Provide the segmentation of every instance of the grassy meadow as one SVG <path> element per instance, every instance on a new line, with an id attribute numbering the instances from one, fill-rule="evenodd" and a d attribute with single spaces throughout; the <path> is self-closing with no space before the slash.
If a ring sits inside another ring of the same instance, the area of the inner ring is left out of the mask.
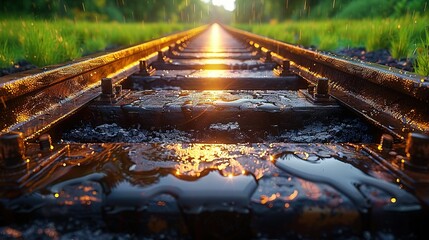
<path id="1" fill-rule="evenodd" d="M 9 67 L 18 61 L 24 59 L 39 67 L 63 62 L 75 59 L 85 55 L 110 48 L 131 45 L 159 37 L 174 32 L 191 28 L 192 24 L 168 23 L 137 23 L 97 22 L 64 20 L 50 21 L 26 19 L 28 20 L 5 19 L 0 21 L 0 68 Z M 421 75 L 429 76 L 429 17 L 405 16 L 401 18 L 350 20 L 343 19 L 287 21 L 279 23 L 256 24 L 252 25 L 235 25 L 236 27 L 285 42 L 307 46 L 315 46 L 320 50 L 334 51 L 340 49 L 351 47 L 365 47 L 368 52 L 380 49 L 388 49 L 394 58 L 398 59 L 407 58 L 414 60 L 416 72 Z"/>
<path id="2" fill-rule="evenodd" d="M 320 20 L 287 21 L 279 23 L 273 23 L 249 25 L 236 25 L 236 27 L 261 35 L 276 39 L 288 43 L 297 44 L 308 47 L 313 46 L 320 50 L 333 51 L 345 48 L 356 47 L 365 47 L 367 51 L 372 51 L 382 49 L 388 49 L 394 59 L 398 59 L 409 58 L 414 59 L 416 72 L 421 75 L 429 76 L 429 17 L 411 16 L 405 16 L 401 18 L 350 20 L 342 19 Z"/>
<path id="3" fill-rule="evenodd" d="M 18 61 L 24 59 L 40 67 L 72 60 L 88 54 L 114 47 L 125 46 L 146 41 L 171 33 L 191 28 L 191 24 L 153 23 L 130 23 L 102 22 L 98 23 L 85 21 L 81 22 L 77 22 L 70 20 L 49 21 L 37 20 L 8 20 L 0 20 L 0 68 L 5 67 L 9 67 Z"/>

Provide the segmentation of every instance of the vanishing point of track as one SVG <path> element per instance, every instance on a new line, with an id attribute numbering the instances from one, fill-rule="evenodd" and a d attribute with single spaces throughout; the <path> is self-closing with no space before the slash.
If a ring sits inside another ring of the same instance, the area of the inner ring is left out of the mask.
<path id="1" fill-rule="evenodd" d="M 428 218 L 429 194 L 429 79 L 414 74 L 325 53 L 305 49 L 218 24 L 212 24 L 101 55 L 93 55 L 77 61 L 0 78 L 0 121 L 2 132 L 0 139 L 0 208 L 2 225 L 19 221 L 20 217 L 51 218 L 62 216 L 98 216 L 109 229 L 142 233 L 146 236 L 159 236 L 203 238 L 227 238 L 343 237 L 370 236 L 419 237 L 425 235 L 424 219 Z M 166 131 L 177 133 L 167 141 L 158 140 Z M 192 136 L 187 141 L 182 136 Z"/>

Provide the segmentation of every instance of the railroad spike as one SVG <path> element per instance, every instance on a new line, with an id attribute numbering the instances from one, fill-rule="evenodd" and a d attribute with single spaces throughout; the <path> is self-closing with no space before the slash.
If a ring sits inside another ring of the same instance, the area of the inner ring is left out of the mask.
<path id="1" fill-rule="evenodd" d="M 381 136 L 380 143 L 378 149 L 385 152 L 392 150 L 393 146 L 394 139 L 393 138 L 390 134 L 384 134 Z"/>
<path id="2" fill-rule="evenodd" d="M 177 42 L 176 40 L 175 49 L 177 51 L 183 51 L 184 49 L 182 46 L 182 42 L 183 41 L 179 40 Z"/>
<path id="3" fill-rule="evenodd" d="M 147 71 L 148 67 L 147 61 L 143 60 L 140 60 L 139 62 L 139 66 L 140 74 L 143 74 Z"/>
<path id="4" fill-rule="evenodd" d="M 417 133 L 409 133 L 408 136 L 406 144 L 406 152 L 407 156 L 409 159 L 409 164 L 414 167 L 421 168 L 426 169 L 424 170 L 429 170 L 429 136 L 425 134 Z"/>
<path id="5" fill-rule="evenodd" d="M 168 48 L 167 54 L 165 54 L 169 57 L 173 57 L 178 55 L 178 54 L 175 50 L 174 43 L 172 46 L 171 44 Z"/>
<path id="6" fill-rule="evenodd" d="M 114 97 L 113 86 L 113 79 L 111 78 L 103 78 L 101 81 L 102 97 Z"/>
<path id="7" fill-rule="evenodd" d="M 2 168 L 9 169 L 19 167 L 25 164 L 25 146 L 23 138 L 23 132 L 8 132 L 0 135 L 0 167 Z"/>
<path id="8" fill-rule="evenodd" d="M 288 60 L 284 60 L 281 65 L 278 65 L 274 70 L 273 68 L 274 73 L 278 76 L 290 76 L 294 74 L 290 72 L 290 61 Z"/>
<path id="9" fill-rule="evenodd" d="M 172 61 L 166 56 L 165 55 L 163 51 L 159 50 L 158 52 L 158 56 L 156 62 L 157 64 L 168 63 Z"/>
<path id="10" fill-rule="evenodd" d="M 272 60 L 272 52 L 268 50 L 263 57 L 260 58 L 260 61 L 264 63 L 270 63 L 274 62 Z M 263 51 L 261 49 L 260 53 L 262 54 Z"/>
<path id="11" fill-rule="evenodd" d="M 161 62 L 165 62 L 165 56 L 163 51 L 159 50 L 158 53 L 157 61 Z"/>
<path id="12" fill-rule="evenodd" d="M 48 152 L 52 150 L 54 148 L 52 144 L 51 136 L 48 134 L 44 134 L 39 137 L 39 146 L 41 151 L 44 152 Z"/>
<path id="13" fill-rule="evenodd" d="M 329 80 L 326 78 L 318 78 L 317 81 L 315 96 L 317 98 L 329 98 Z"/>
<path id="14" fill-rule="evenodd" d="M 139 75 L 142 76 L 150 76 L 154 74 L 155 73 L 155 69 L 150 66 L 148 66 L 148 64 L 146 60 L 140 60 L 139 63 Z"/>

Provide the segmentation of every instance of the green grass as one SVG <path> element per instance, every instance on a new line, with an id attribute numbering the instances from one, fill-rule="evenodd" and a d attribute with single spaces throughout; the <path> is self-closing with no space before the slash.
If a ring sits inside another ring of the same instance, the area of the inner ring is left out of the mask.
<path id="1" fill-rule="evenodd" d="M 13 54 L 11 53 L 13 50 L 12 51 L 9 43 L 8 40 L 5 40 L 5 41 L 1 43 L 0 48 L 0 63 L 4 63 L 6 65 L 12 65 L 14 64 L 14 60 L 12 56 Z"/>
<path id="2" fill-rule="evenodd" d="M 315 46 L 320 50 L 326 50 L 330 51 L 352 47 L 365 47 L 367 51 L 372 51 L 380 49 L 388 49 L 394 58 L 400 59 L 405 58 L 414 58 L 417 64 L 415 69 L 418 74 L 428 75 L 427 70 L 420 69 L 429 68 L 428 63 L 427 51 L 429 44 L 429 34 L 425 32 L 429 25 L 429 16 L 412 16 L 408 15 L 401 18 L 350 20 L 343 19 L 290 21 L 274 24 L 244 25 L 237 25 L 237 27 L 265 36 L 289 43 L 302 45 L 306 47 Z"/>
<path id="3" fill-rule="evenodd" d="M 425 37 L 422 38 L 420 43 L 416 49 L 416 53 L 417 55 L 415 60 L 416 72 L 417 73 L 424 76 L 429 76 L 429 28 L 427 28 L 425 33 Z"/>
<path id="4" fill-rule="evenodd" d="M 191 25 L 165 23 L 129 23 L 103 22 L 99 23 L 89 22 L 77 22 L 69 20 L 62 20 L 51 22 L 28 19 L 26 20 L 6 19 L 0 21 L 0 67 L 9 67 L 23 58 L 40 67 L 72 60 L 88 54 L 103 50 L 107 48 L 125 46 L 150 40 L 172 32 L 188 29 Z M 319 49 L 332 51 L 338 49 L 352 47 L 364 47 L 369 51 L 388 48 L 394 58 L 411 58 L 415 59 L 416 72 L 423 75 L 429 75 L 429 58 L 428 54 L 429 38 L 429 17 L 407 16 L 398 19 L 330 20 L 324 20 L 288 21 L 276 24 L 238 25 L 236 27 L 285 42 L 307 46 L 315 46 Z"/>
<path id="5" fill-rule="evenodd" d="M 75 59 L 87 54 L 104 50 L 108 47 L 115 47 L 126 46 L 150 40 L 171 33 L 191 28 L 191 25 L 164 23 L 129 23 L 103 22 L 99 23 L 91 22 L 76 22 L 69 20 L 61 20 L 52 22 L 32 20 L 25 20 L 5 19 L 0 21 L 0 67 L 9 67 L 18 61 L 24 59 L 40 67 L 63 62 Z"/>

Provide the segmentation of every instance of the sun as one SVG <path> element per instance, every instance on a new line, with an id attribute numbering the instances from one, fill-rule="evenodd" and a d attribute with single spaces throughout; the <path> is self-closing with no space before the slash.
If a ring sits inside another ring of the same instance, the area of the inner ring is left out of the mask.
<path id="1" fill-rule="evenodd" d="M 233 11 L 235 8 L 235 0 L 202 0 L 203 2 L 210 3 L 208 2 L 212 1 L 213 4 L 217 6 L 223 6 L 225 10 L 229 11 Z"/>

